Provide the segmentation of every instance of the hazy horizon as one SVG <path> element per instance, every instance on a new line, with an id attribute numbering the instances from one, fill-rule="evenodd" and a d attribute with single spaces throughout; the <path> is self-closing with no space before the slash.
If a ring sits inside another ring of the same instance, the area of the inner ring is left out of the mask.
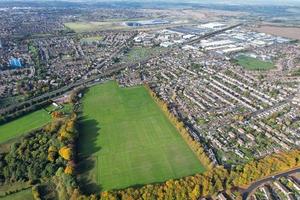
<path id="1" fill-rule="evenodd" d="M 140 2 L 138 3 L 146 2 L 144 3 L 153 2 L 174 3 L 199 3 L 218 4 L 226 4 L 230 5 L 241 4 L 246 4 L 267 5 L 300 5 L 300 0 L 263 0 L 265 1 L 257 0 L 216 0 L 212 2 L 213 1 L 205 0 L 188 0 L 184 1 L 176 0 L 28 0 L 30 1 L 24 0 L 0 0 L 1 1 L 10 1 L 8 2 L 16 1 L 23 2 L 21 1 L 27 2 L 31 1 L 40 2 L 58 1 L 75 2 L 89 2 L 87 3 L 96 2 Z"/>

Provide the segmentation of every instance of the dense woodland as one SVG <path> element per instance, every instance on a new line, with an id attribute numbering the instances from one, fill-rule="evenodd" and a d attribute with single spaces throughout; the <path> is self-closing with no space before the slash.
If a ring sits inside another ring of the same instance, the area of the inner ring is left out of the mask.
<path id="1" fill-rule="evenodd" d="M 22 141 L 14 143 L 11 147 L 10 151 L 6 154 L 2 154 L 0 158 L 0 165 L 2 169 L 0 172 L 1 177 L 0 182 L 5 183 L 19 181 L 34 181 L 42 177 L 49 177 L 53 176 L 59 167 L 64 166 L 64 160 L 60 158 L 51 161 L 47 158 L 48 156 L 48 149 L 54 145 L 59 145 L 59 144 L 54 135 L 42 129 L 37 131 L 32 132 L 22 139 Z"/>
<path id="2" fill-rule="evenodd" d="M 76 121 L 77 116 L 74 113 L 69 116 L 65 116 L 59 112 L 53 112 L 52 115 L 53 119 L 51 123 L 40 129 L 29 133 L 16 142 L 12 144 L 10 150 L 1 154 L 0 155 L 0 185 L 11 184 L 18 182 L 25 182 L 33 185 L 45 182 L 51 180 L 57 182 L 57 187 L 71 185 L 66 183 L 74 179 L 73 185 L 75 185 L 75 178 L 70 175 L 74 174 L 75 165 L 73 160 L 75 155 L 74 144 L 77 138 Z M 33 195 L 38 191 L 38 185 L 33 188 Z M 67 182 L 66 180 L 68 176 L 72 177 Z M 58 183 L 63 182 L 63 185 Z"/>

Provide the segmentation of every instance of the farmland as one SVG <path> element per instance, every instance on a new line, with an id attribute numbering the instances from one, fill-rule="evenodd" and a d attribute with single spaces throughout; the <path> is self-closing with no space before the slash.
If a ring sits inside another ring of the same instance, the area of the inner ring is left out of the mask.
<path id="1" fill-rule="evenodd" d="M 299 40 L 300 39 L 300 35 L 299 34 L 300 28 L 296 27 L 292 27 L 278 26 L 264 25 L 254 29 L 257 31 L 265 33 L 274 35 L 288 38 L 295 39 Z"/>
<path id="2" fill-rule="evenodd" d="M 268 70 L 274 68 L 274 67 L 273 63 L 268 61 L 264 61 L 254 58 L 246 56 L 239 56 L 237 59 L 237 63 L 243 67 L 244 68 L 248 70 Z"/>
<path id="3" fill-rule="evenodd" d="M 147 91 L 143 86 L 128 88 L 119 88 L 116 82 L 107 82 L 107 83 L 95 86 L 89 89 L 83 100 L 83 115 L 80 126 L 79 151 L 80 156 L 86 159 L 80 164 L 82 173 L 81 178 L 90 182 L 95 183 L 98 188 L 105 190 L 118 189 L 136 185 L 142 185 L 150 183 L 162 182 L 169 179 L 178 178 L 202 172 L 205 170 L 196 156 L 185 142 L 177 131 L 150 96 Z M 83 189 L 91 193 L 93 183 Z"/>

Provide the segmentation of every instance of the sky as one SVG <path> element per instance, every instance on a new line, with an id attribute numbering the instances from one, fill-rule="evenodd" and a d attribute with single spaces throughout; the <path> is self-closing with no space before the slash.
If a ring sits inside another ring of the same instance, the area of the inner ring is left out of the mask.
<path id="1" fill-rule="evenodd" d="M 166 2 L 178 2 L 182 3 L 186 2 L 201 3 L 217 3 L 236 4 L 248 4 L 246 3 L 255 4 L 291 4 L 296 3 L 300 4 L 300 0 L 118 0 L 121 1 L 127 1 L 144 2 L 142 1 L 149 2 L 157 1 Z M 108 2 L 112 0 L 92 0 L 94 1 Z M 83 2 L 87 0 L 84 0 L 74 0 L 77 1 L 81 1 Z M 88 1 L 92 1 L 90 0 L 88 0 Z M 71 1 L 73 0 L 68 0 Z"/>
<path id="2" fill-rule="evenodd" d="M 131 2 L 129 1 L 136 2 L 156 2 L 154 1 L 161 2 L 174 2 L 185 3 L 183 2 L 190 3 L 215 3 L 234 4 L 261 4 L 280 5 L 300 5 L 300 0 L 114 0 L 115 1 L 120 1 Z M 114 1 L 112 0 L 67 0 L 70 1 L 81 1 L 79 2 L 89 1 L 96 2 L 94 1 L 103 2 L 107 2 Z"/>
<path id="3" fill-rule="evenodd" d="M 213 1 L 209 1 L 212 2 L 220 3 L 235 4 L 279 4 L 283 5 L 288 4 L 300 4 L 300 0 L 217 0 Z M 195 0 L 192 2 L 201 2 L 201 0 Z"/>
<path id="4" fill-rule="evenodd" d="M 140 2 L 138 3 L 147 2 L 161 2 L 190 3 L 211 3 L 230 4 L 258 4 L 262 5 L 266 4 L 273 5 L 296 5 L 300 6 L 300 0 L 32 0 L 35 1 L 41 1 L 39 2 L 46 1 L 60 1 L 79 2 L 110 2 L 114 1 L 133 2 Z M 1 1 L 30 1 L 28 0 L 0 0 Z"/>

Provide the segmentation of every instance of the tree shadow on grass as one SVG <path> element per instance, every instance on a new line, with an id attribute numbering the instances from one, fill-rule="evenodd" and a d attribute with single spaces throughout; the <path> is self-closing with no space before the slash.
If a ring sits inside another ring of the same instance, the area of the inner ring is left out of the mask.
<path id="1" fill-rule="evenodd" d="M 40 195 L 44 198 L 42 199 L 53 200 L 58 199 L 58 195 L 56 189 L 56 185 L 52 182 L 46 182 L 48 183 L 41 184 L 39 187 L 39 191 Z"/>
<path id="2" fill-rule="evenodd" d="M 85 119 L 85 117 L 81 117 L 80 119 L 79 128 L 79 134 L 78 147 L 77 151 L 80 158 L 81 157 L 89 156 L 97 152 L 102 148 L 96 145 L 96 143 L 99 136 L 100 126 L 98 122 L 96 120 L 92 119 Z"/>
<path id="3" fill-rule="evenodd" d="M 96 194 L 100 193 L 102 189 L 100 185 L 96 183 L 93 177 L 97 175 L 95 172 L 94 167 L 95 169 L 95 166 L 97 171 L 96 162 L 96 158 L 93 156 L 89 156 L 91 157 L 86 157 L 82 159 L 78 166 L 78 172 L 79 176 L 78 178 L 78 182 L 80 186 L 81 192 L 82 190 L 84 194 L 88 194 L 88 195 L 92 194 Z"/>
<path id="4" fill-rule="evenodd" d="M 77 165 L 76 169 L 79 175 L 78 180 L 81 190 L 86 194 L 98 193 L 101 191 L 101 187 L 94 181 L 92 177 L 96 175 L 95 170 L 97 170 L 96 161 L 96 155 L 92 155 L 100 151 L 101 147 L 97 145 L 97 140 L 99 136 L 100 126 L 96 120 L 92 119 L 86 119 L 85 117 L 81 117 L 79 121 L 80 121 L 79 125 L 79 129 L 78 150 L 77 148 L 78 156 Z"/>

